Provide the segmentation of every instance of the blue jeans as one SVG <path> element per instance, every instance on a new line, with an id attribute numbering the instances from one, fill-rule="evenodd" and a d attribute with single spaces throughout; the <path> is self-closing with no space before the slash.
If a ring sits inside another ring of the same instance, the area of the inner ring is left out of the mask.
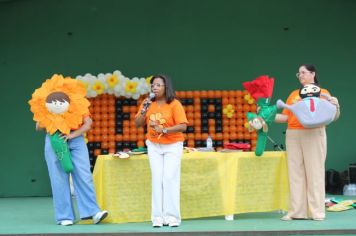
<path id="1" fill-rule="evenodd" d="M 93 183 L 92 175 L 90 171 L 90 167 L 88 150 L 85 142 L 83 136 L 80 136 L 68 141 L 69 148 L 72 156 L 72 160 L 74 168 L 71 174 L 74 186 L 80 218 L 85 218 L 93 216 L 100 210 L 97 204 Z M 49 135 L 46 135 L 45 144 L 45 158 L 47 163 L 53 196 L 53 200 L 55 211 L 55 218 L 58 223 L 63 220 L 75 220 L 74 211 L 71 200 L 70 186 L 69 179 L 69 174 L 62 169 L 53 149 L 52 148 Z"/>

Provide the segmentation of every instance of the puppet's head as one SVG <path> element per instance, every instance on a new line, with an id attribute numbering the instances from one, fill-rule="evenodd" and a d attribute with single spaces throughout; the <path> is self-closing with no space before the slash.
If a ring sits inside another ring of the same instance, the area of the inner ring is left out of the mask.
<path id="1" fill-rule="evenodd" d="M 315 97 L 320 97 L 320 94 L 321 90 L 319 86 L 313 83 L 309 84 L 304 85 L 306 86 L 301 87 L 299 91 L 299 95 L 302 99 L 306 98 Z"/>
<path id="2" fill-rule="evenodd" d="M 60 75 L 53 75 L 52 78 L 45 81 L 40 88 L 35 90 L 29 103 L 31 107 L 31 110 L 34 114 L 33 119 L 37 122 L 41 128 L 45 128 L 48 133 L 52 134 L 56 132 L 57 130 L 65 134 L 69 134 L 71 129 L 77 129 L 82 124 L 84 115 L 89 115 L 89 101 L 85 98 L 86 90 L 81 81 L 69 78 L 64 78 Z"/>

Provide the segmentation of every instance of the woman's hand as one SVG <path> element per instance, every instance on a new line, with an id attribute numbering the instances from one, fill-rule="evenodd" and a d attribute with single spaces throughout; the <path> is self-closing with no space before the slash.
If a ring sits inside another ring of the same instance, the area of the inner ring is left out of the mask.
<path id="1" fill-rule="evenodd" d="M 67 141 L 76 137 L 73 135 L 75 134 L 71 133 L 67 135 L 63 134 L 59 135 L 59 137 L 63 139 L 65 141 Z"/>
<path id="2" fill-rule="evenodd" d="M 338 107 L 339 107 L 339 103 L 337 98 L 335 97 L 329 97 L 328 100 L 329 102 Z"/>
<path id="3" fill-rule="evenodd" d="M 159 125 L 158 125 L 151 127 L 155 130 L 154 131 L 160 134 L 163 133 L 163 128 L 164 130 L 163 126 Z"/>
<path id="4" fill-rule="evenodd" d="M 144 115 L 147 111 L 152 102 L 152 100 L 148 98 L 147 98 L 143 101 L 143 105 L 141 111 L 140 110 L 141 115 Z"/>

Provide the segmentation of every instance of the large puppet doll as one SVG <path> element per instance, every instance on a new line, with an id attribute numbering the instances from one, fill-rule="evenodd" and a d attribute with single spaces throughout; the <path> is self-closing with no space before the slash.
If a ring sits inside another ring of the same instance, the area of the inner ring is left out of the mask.
<path id="1" fill-rule="evenodd" d="M 315 84 L 307 84 L 299 89 L 299 95 L 301 100 L 292 105 L 286 105 L 283 101 L 279 100 L 277 102 L 277 108 L 285 108 L 292 111 L 297 118 L 300 123 L 306 128 L 314 128 L 330 124 L 335 118 L 337 107 L 331 103 L 327 99 L 319 98 L 322 97 L 328 98 L 330 96 L 327 94 L 322 94 L 320 87 Z"/>
<path id="2" fill-rule="evenodd" d="M 257 142 L 255 152 L 255 156 L 261 156 L 265 149 L 266 144 L 268 137 L 268 131 L 269 127 L 274 120 L 277 113 L 277 106 L 270 104 L 273 91 L 274 82 L 274 78 L 270 78 L 267 76 L 261 76 L 250 82 L 244 82 L 243 86 L 257 102 L 258 109 L 257 110 L 257 114 L 248 112 L 247 117 L 249 124 L 250 130 L 257 129 Z"/>
<path id="3" fill-rule="evenodd" d="M 40 88 L 35 90 L 29 103 L 34 116 L 33 118 L 37 123 L 40 128 L 44 128 L 50 137 L 52 147 L 64 171 L 68 173 L 72 171 L 73 167 L 71 159 L 71 155 L 66 141 L 61 136 L 62 134 L 67 135 L 73 130 L 79 128 L 83 121 L 83 116 L 88 115 L 90 102 L 85 98 L 86 90 L 81 81 L 76 80 L 69 78 L 64 78 L 60 75 L 54 75 L 52 78 L 45 81 Z"/>

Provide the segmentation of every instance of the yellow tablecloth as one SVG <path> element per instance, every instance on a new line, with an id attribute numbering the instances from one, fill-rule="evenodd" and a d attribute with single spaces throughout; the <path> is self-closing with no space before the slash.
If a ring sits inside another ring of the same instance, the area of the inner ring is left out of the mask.
<path id="1" fill-rule="evenodd" d="M 181 181 L 181 213 L 183 219 L 251 212 L 262 212 L 282 209 L 287 211 L 289 193 L 286 156 L 284 152 L 266 152 L 260 157 L 255 157 L 254 152 L 233 152 L 229 153 L 213 152 L 194 152 L 184 154 L 182 158 Z M 133 156 L 128 159 L 121 159 L 107 155 L 102 155 L 97 158 L 93 175 L 99 206 L 109 211 L 109 215 L 105 222 L 114 223 L 149 221 L 151 209 L 151 179 L 149 163 L 146 155 Z"/>

